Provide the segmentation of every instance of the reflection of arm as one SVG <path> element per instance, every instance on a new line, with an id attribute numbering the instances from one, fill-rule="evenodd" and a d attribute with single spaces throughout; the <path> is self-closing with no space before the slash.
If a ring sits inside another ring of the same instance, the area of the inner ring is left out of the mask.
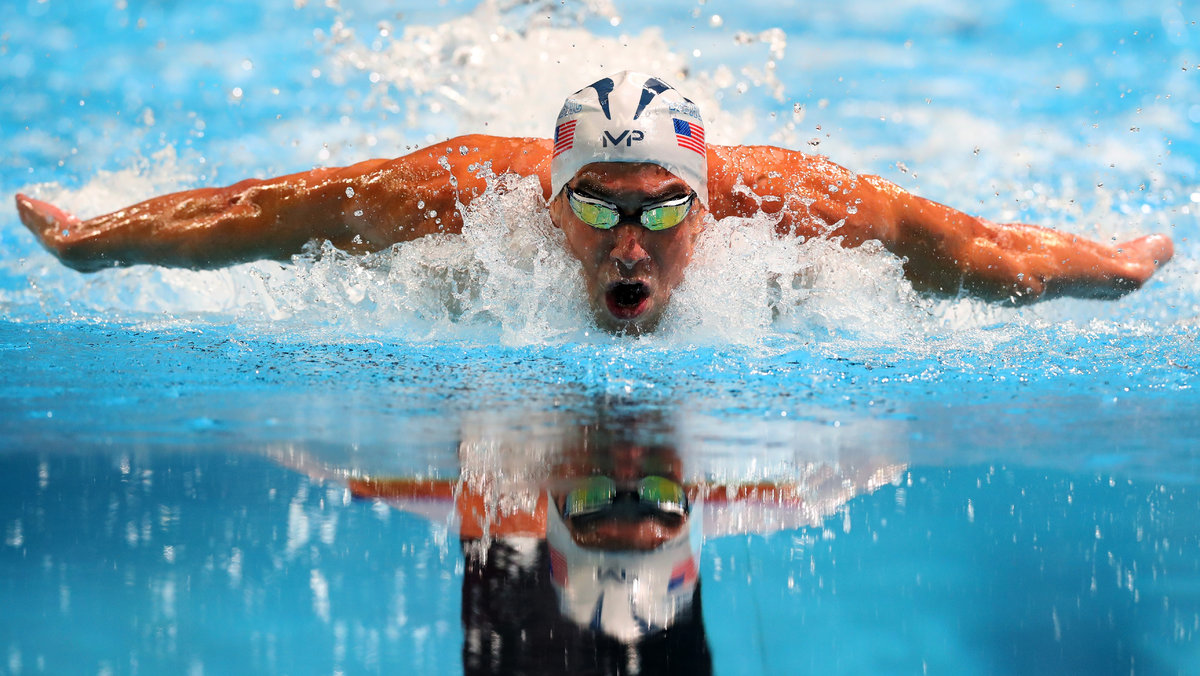
<path id="1" fill-rule="evenodd" d="M 454 504 L 459 522 L 460 538 L 473 539 L 485 536 L 498 537 L 531 536 L 541 538 L 545 535 L 547 502 L 544 493 L 538 498 L 536 510 L 532 513 L 525 511 L 506 511 L 497 507 L 480 494 L 457 480 L 421 479 L 386 479 L 352 478 L 347 482 L 352 495 L 357 498 L 385 500 L 403 508 L 403 504 L 419 501 L 440 501 Z"/>
<path id="2" fill-rule="evenodd" d="M 548 141 L 466 135 L 392 160 L 370 160 L 346 167 L 321 169 L 265 180 L 251 179 L 224 188 L 205 188 L 164 195 L 100 217 L 82 221 L 45 202 L 18 195 L 16 202 L 22 221 L 51 252 L 75 269 L 90 271 L 113 266 L 146 263 L 190 267 L 213 267 L 260 258 L 287 258 L 312 239 L 327 239 L 345 250 L 374 250 L 436 232 L 458 232 L 462 225 L 456 202 L 467 203 L 487 187 L 477 165 L 488 163 L 495 174 L 539 175 L 548 188 Z"/>
<path id="3" fill-rule="evenodd" d="M 1170 239 L 1157 234 L 1112 246 L 1067 233 L 1025 224 L 997 224 L 911 194 L 878 176 L 858 176 L 824 158 L 772 147 L 714 148 L 710 152 L 712 211 L 717 216 L 750 216 L 760 211 L 778 218 L 777 230 L 782 234 L 841 237 L 845 246 L 857 246 L 868 240 L 879 240 L 890 252 L 906 258 L 905 273 L 919 290 L 953 294 L 962 290 L 986 299 L 1019 303 L 1059 296 L 1115 298 L 1140 287 L 1174 253 Z"/>
<path id="4" fill-rule="evenodd" d="M 488 503 L 482 494 L 471 491 L 457 480 L 435 479 L 393 479 L 349 478 L 348 487 L 355 498 L 385 500 L 402 509 L 407 505 L 432 502 L 453 503 L 460 523 L 460 536 L 465 539 L 482 537 L 486 533 L 493 537 L 522 536 L 544 537 L 547 502 L 544 492 L 539 496 L 535 513 L 525 511 L 505 512 Z M 795 517 L 783 520 L 787 523 L 807 524 L 807 516 L 799 515 L 805 501 L 800 488 L 796 485 L 762 482 L 751 484 L 721 485 L 688 485 L 689 494 L 700 493 L 709 508 L 723 509 L 752 507 L 758 512 L 765 506 L 795 513 Z M 757 524 L 771 530 L 782 526 L 774 523 L 777 519 L 771 519 L 772 524 Z M 746 522 L 742 524 L 755 531 L 755 523 Z"/>

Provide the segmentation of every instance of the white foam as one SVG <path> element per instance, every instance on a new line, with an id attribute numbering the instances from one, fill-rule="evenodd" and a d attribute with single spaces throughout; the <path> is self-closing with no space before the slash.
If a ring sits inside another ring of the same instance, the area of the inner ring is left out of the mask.
<path id="1" fill-rule="evenodd" d="M 951 105 L 905 106 L 861 96 L 823 110 L 800 111 L 759 127 L 767 112 L 745 103 L 752 100 L 776 101 L 791 110 L 776 72 L 789 50 L 787 35 L 777 30 L 731 37 L 721 50 L 764 49 L 758 62 L 744 55 L 736 68 L 700 69 L 656 27 L 624 35 L 598 35 L 580 26 L 580 19 L 613 19 L 611 6 L 594 3 L 564 14 L 522 13 L 497 2 L 485 2 L 470 13 L 433 26 L 407 25 L 398 33 L 361 35 L 341 20 L 329 31 L 330 69 L 341 77 L 373 79 L 371 103 L 395 121 L 379 146 L 400 144 L 409 125 L 423 141 L 465 131 L 543 136 L 565 93 L 611 71 L 633 67 L 661 74 L 701 104 L 715 143 L 772 137 L 795 146 L 820 119 L 890 117 L 905 134 L 866 142 L 839 133 L 822 136 L 819 150 L 850 167 L 911 162 L 920 175 L 890 173 L 906 187 L 930 186 L 938 198 L 997 219 L 1053 214 L 1058 225 L 1093 236 L 1123 238 L 1149 230 L 1195 232 L 1196 215 L 1169 209 L 1200 188 L 1182 184 L 1155 164 L 1159 141 L 1125 131 L 1096 136 L 1091 162 L 1121 164 L 1122 171 L 1147 176 L 1150 192 L 1061 178 L 1055 185 L 1030 184 L 1028 164 L 1056 165 L 1079 150 L 1076 140 L 1060 130 L 1029 130 Z M 514 344 L 577 340 L 592 330 L 577 264 L 564 252 L 560 233 L 550 225 L 535 183 L 525 180 L 487 194 L 466 211 L 463 234 L 425 238 L 361 258 L 321 246 L 287 265 L 262 261 L 218 271 L 173 270 L 142 266 L 79 276 L 40 251 L 1 263 L 9 274 L 29 276 L 29 286 L 0 292 L 0 302 L 98 318 L 169 316 L 185 321 L 236 321 L 278 332 L 335 325 L 336 332 L 446 338 L 483 336 Z M 1059 301 L 1017 311 L 965 299 L 937 300 L 915 294 L 904 279 L 899 260 L 874 246 L 845 250 L 836 241 L 777 239 L 767 219 L 729 219 L 709 225 L 657 341 L 755 343 L 778 338 L 809 343 L 922 351 L 931 342 L 983 351 L 1015 339 L 1012 329 L 1070 321 L 1193 321 L 1200 291 L 1192 241 L 1148 289 L 1118 303 Z M 87 216 L 111 211 L 149 196 L 195 184 L 194 164 L 169 149 L 120 172 L 101 173 L 78 189 L 35 185 L 34 194 Z M 800 61 L 903 58 L 903 50 L 885 45 L 864 46 L 855 40 L 793 47 Z M 332 139 L 330 160 L 358 160 L 369 135 L 323 121 L 301 129 L 294 121 L 282 134 Z M 1168 112 L 1155 111 L 1153 117 L 1177 124 Z M 981 148 L 979 156 L 968 151 L 962 138 Z"/>

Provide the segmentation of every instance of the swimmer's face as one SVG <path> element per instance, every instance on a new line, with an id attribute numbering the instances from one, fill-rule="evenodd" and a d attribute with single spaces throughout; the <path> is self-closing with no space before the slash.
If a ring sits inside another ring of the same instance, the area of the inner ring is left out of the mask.
<path id="1" fill-rule="evenodd" d="M 564 231 L 570 253 L 581 261 L 589 298 L 600 326 L 609 330 L 636 334 L 653 329 L 662 317 L 673 290 L 682 281 L 706 212 L 697 200 L 684 221 L 666 230 L 650 231 L 638 222 L 643 209 L 693 192 L 686 182 L 658 165 L 646 163 L 592 163 L 582 168 L 565 186 L 583 197 L 597 199 L 617 206 L 621 213 L 620 223 L 608 230 L 594 228 L 581 221 L 571 208 L 564 189 L 550 204 L 552 221 Z"/>
<path id="2" fill-rule="evenodd" d="M 682 463 L 674 449 L 618 443 L 598 454 L 593 449 L 579 457 L 573 458 L 556 469 L 557 481 L 551 492 L 560 514 L 564 508 L 567 490 L 572 486 L 572 480 L 598 474 L 612 478 L 621 489 L 628 489 L 644 476 L 661 476 L 682 484 Z M 567 526 L 577 544 L 585 548 L 613 551 L 646 551 L 655 549 L 684 532 L 688 521 L 648 515 L 635 516 L 617 511 L 609 515 L 578 522 L 571 520 Z"/>

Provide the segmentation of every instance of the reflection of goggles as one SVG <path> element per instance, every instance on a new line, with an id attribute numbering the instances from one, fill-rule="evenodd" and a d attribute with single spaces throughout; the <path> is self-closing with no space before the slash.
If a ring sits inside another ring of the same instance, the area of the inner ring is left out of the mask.
<path id="1" fill-rule="evenodd" d="M 609 509 L 623 499 L 631 499 L 637 504 L 638 512 L 684 518 L 689 514 L 689 505 L 685 489 L 678 483 L 660 476 L 645 476 L 630 489 L 619 490 L 617 484 L 612 478 L 604 476 L 592 476 L 581 480 L 567 493 L 562 514 L 565 519 L 593 516 Z"/>
<path id="2" fill-rule="evenodd" d="M 607 202 L 578 194 L 568 187 L 564 187 L 571 207 L 577 217 L 586 224 L 594 228 L 607 230 L 613 228 L 620 220 L 620 212 L 616 206 Z M 695 193 L 663 202 L 641 209 L 640 224 L 649 230 L 658 231 L 671 228 L 682 222 L 688 215 L 695 198 Z"/>

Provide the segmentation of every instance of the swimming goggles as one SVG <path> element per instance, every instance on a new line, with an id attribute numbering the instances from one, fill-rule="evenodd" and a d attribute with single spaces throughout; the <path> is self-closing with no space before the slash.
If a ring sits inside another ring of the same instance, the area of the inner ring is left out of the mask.
<path id="1" fill-rule="evenodd" d="M 620 489 L 612 478 L 605 476 L 593 476 L 580 480 L 567 494 L 562 512 L 564 519 L 594 516 L 608 510 L 620 501 L 632 499 L 639 513 L 663 515 L 682 518 L 687 516 L 690 508 L 684 487 L 675 481 L 659 476 L 646 476 L 630 487 Z"/>
<path id="2" fill-rule="evenodd" d="M 594 228 L 606 230 L 613 228 L 620 220 L 620 213 L 617 206 L 599 199 L 580 195 L 568 187 L 564 187 L 571 207 L 577 217 L 586 224 Z M 664 201 L 641 210 L 640 221 L 642 226 L 652 231 L 659 231 L 671 228 L 682 222 L 689 213 L 696 196 L 694 192 L 685 196 Z"/>

